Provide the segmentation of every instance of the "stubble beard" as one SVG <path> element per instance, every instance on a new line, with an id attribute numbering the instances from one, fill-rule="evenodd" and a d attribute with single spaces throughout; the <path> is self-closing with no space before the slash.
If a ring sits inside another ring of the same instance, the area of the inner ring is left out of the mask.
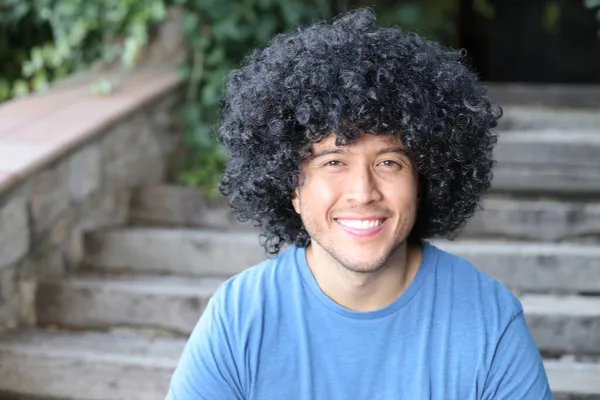
<path id="1" fill-rule="evenodd" d="M 388 266 L 388 263 L 391 258 L 406 241 L 405 239 L 393 244 L 381 257 L 368 263 L 361 263 L 354 261 L 343 255 L 341 250 L 336 248 L 331 242 L 327 242 L 319 239 L 319 234 L 309 229 L 305 223 L 305 228 L 309 234 L 311 242 L 315 242 L 341 267 L 353 273 L 364 274 L 376 273 Z"/>

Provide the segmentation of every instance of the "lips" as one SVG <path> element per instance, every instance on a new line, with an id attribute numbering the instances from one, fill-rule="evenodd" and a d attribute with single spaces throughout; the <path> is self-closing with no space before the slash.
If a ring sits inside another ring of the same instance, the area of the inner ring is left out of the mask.
<path id="1" fill-rule="evenodd" d="M 359 220 L 355 219 L 336 219 L 336 221 L 346 227 L 357 229 L 369 229 L 374 228 L 380 225 L 386 219 L 382 218 L 380 219 Z"/>
<path id="2" fill-rule="evenodd" d="M 374 236 L 383 230 L 383 229 L 388 218 L 351 219 L 349 218 L 336 218 L 334 220 L 339 227 L 345 232 L 356 237 L 369 237 Z"/>

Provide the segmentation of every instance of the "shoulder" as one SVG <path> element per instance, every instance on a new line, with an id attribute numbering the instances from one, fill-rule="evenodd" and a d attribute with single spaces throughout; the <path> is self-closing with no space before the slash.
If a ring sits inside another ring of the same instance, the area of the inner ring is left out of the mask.
<path id="1" fill-rule="evenodd" d="M 459 303 L 464 304 L 471 313 L 475 314 L 479 311 L 482 317 L 491 323 L 495 321 L 504 326 L 523 312 L 522 304 L 516 296 L 502 283 L 479 269 L 468 260 L 458 255 L 450 253 L 430 244 L 437 257 L 436 285 L 441 292 L 446 293 Z"/>
<path id="2" fill-rule="evenodd" d="M 265 302 L 267 298 L 277 295 L 279 288 L 291 279 L 295 271 L 295 259 L 298 248 L 291 246 L 282 252 L 244 270 L 221 283 L 215 292 L 212 299 L 224 312 L 240 314 L 257 311 Z"/>
<path id="3" fill-rule="evenodd" d="M 527 398 L 546 399 L 551 397 L 541 358 L 535 342 L 528 328 L 521 303 L 517 297 L 503 284 L 479 269 L 465 258 L 436 248 L 438 263 L 436 283 L 441 292 L 449 293 L 450 299 L 444 299 L 452 305 L 449 320 L 457 325 L 461 340 L 458 346 L 462 360 L 470 358 L 482 392 L 478 398 Z"/>

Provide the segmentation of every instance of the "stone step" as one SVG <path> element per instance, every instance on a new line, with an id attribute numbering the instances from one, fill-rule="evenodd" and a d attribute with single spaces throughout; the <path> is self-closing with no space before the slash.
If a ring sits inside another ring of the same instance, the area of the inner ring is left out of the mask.
<path id="1" fill-rule="evenodd" d="M 600 399 L 600 364 L 593 364 L 557 361 L 553 361 L 546 360 L 544 364 L 553 395 L 555 400 L 596 400 Z"/>
<path id="2" fill-rule="evenodd" d="M 129 214 L 129 225 L 140 226 L 201 227 L 220 230 L 244 230 L 251 231 L 255 229 L 250 223 L 240 223 L 227 205 L 224 197 L 208 200 L 199 189 L 165 184 L 157 184 L 138 187 L 132 191 Z"/>
<path id="3" fill-rule="evenodd" d="M 519 297 L 524 309 L 527 322 L 538 347 L 543 352 L 557 354 L 573 353 L 582 354 L 600 354 L 600 297 L 543 295 L 527 294 Z"/>
<path id="4" fill-rule="evenodd" d="M 86 234 L 84 242 L 85 255 L 83 264 L 87 267 L 118 271 L 141 271 L 155 273 L 171 273 L 180 275 L 221 276 L 229 276 L 263 260 L 267 257 L 264 249 L 260 246 L 258 234 L 247 233 L 219 232 L 204 230 L 148 228 L 130 228 Z"/>
<path id="5" fill-rule="evenodd" d="M 582 237 L 597 237 L 600 241 L 600 202 L 566 201 L 557 201 L 541 199 L 526 199 L 504 198 L 489 196 L 484 200 L 482 210 L 477 211 L 461 232 L 461 237 L 471 237 L 475 238 L 488 237 L 503 237 L 524 240 L 557 241 Z"/>
<path id="6" fill-rule="evenodd" d="M 72 333 L 33 331 L 22 332 L 0 334 L 0 390 L 27 395 L 94 400 L 116 399 L 145 400 L 163 399 L 168 389 L 169 382 L 185 343 L 183 339 L 160 338 L 150 339 L 142 336 L 93 333 Z M 557 399 L 588 400 L 600 395 L 600 365 L 553 361 L 546 361 L 545 365 L 552 389 Z"/>
<path id="7" fill-rule="evenodd" d="M 589 129 L 591 130 L 600 128 L 600 113 L 598 109 L 582 109 L 547 107 L 520 106 L 503 106 L 503 115 L 499 122 L 497 129 L 502 131 L 511 130 L 532 130 L 549 129 L 572 130 Z"/>
<path id="8" fill-rule="evenodd" d="M 180 275 L 211 276 L 227 276 L 234 274 L 263 260 L 267 257 L 259 242 L 257 235 L 248 233 L 226 233 L 184 229 L 186 230 L 154 229 L 126 229 L 92 233 L 86 237 L 86 247 L 85 266 L 106 271 L 134 271 L 140 273 L 168 273 Z M 576 293 L 600 293 L 600 246 L 564 243 L 530 243 L 464 240 L 456 241 L 436 240 L 432 243 L 450 252 L 467 258 L 479 268 L 517 291 Z"/>
<path id="9" fill-rule="evenodd" d="M 95 333 L 71 333 L 34 331 L 22 332 L 0 334 L 0 391 L 10 392 L 31 396 L 88 400 L 126 399 L 131 400 L 163 400 L 168 390 L 169 382 L 185 343 L 185 339 L 163 338 L 151 338 L 135 335 L 130 335 Z"/>
<path id="10" fill-rule="evenodd" d="M 586 109 L 597 112 L 600 107 L 600 85 L 594 84 L 562 83 L 533 83 L 511 82 L 485 82 L 485 85 L 488 89 L 488 94 L 492 101 L 497 104 L 524 107 L 549 107 L 575 110 Z"/>
<path id="11" fill-rule="evenodd" d="M 204 309 L 207 302 L 222 281 L 216 278 L 162 277 L 158 276 L 112 277 L 68 277 L 60 280 L 40 282 L 38 287 L 37 302 L 38 323 L 42 325 L 57 325 L 61 327 L 103 329 L 117 326 L 122 327 L 142 327 L 186 335 L 190 333 Z"/>
<path id="12" fill-rule="evenodd" d="M 443 240 L 436 240 L 431 242 L 449 252 L 464 257 L 470 261 L 478 268 L 518 292 L 594 293 L 600 293 L 600 246 L 568 243 L 513 242 L 464 240 L 447 241 Z"/>
<path id="13" fill-rule="evenodd" d="M 491 190 L 500 192 L 541 193 L 550 193 L 566 195 L 582 194 L 589 195 L 600 195 L 600 130 L 548 130 L 516 131 L 507 131 L 501 132 L 494 154 L 498 162 L 494 169 L 494 177 Z"/>
<path id="14" fill-rule="evenodd" d="M 206 303 L 220 282 L 215 279 L 198 279 L 175 277 L 139 277 L 73 277 L 58 281 L 41 283 L 38 296 L 38 317 L 40 325 L 57 325 L 61 327 L 83 329 L 87 328 L 106 329 L 112 326 L 155 329 L 187 335 L 191 332 L 202 312 Z M 527 319 L 540 350 L 550 354 L 579 353 L 600 354 L 600 297 L 541 295 L 528 294 L 521 297 Z"/>

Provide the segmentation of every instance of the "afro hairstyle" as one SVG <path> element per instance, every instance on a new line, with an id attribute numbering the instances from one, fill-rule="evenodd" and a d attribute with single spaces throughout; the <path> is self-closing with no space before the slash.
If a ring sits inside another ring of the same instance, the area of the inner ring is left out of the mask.
<path id="1" fill-rule="evenodd" d="M 223 115 L 217 136 L 228 154 L 227 165 L 219 186 L 240 221 L 251 221 L 262 230 L 263 245 L 268 253 L 275 254 L 287 243 L 305 247 L 311 240 L 291 202 L 291 194 L 301 183 L 301 165 L 312 145 L 333 133 L 339 144 L 350 143 L 365 134 L 399 135 L 418 173 L 420 195 L 416 221 L 407 239 L 418 240 L 439 236 L 455 238 L 455 233 L 473 215 L 483 194 L 489 189 L 492 177 L 493 148 L 498 136 L 492 131 L 502 114 L 501 108 L 490 103 L 484 86 L 479 85 L 476 75 L 463 63 L 465 52 L 453 50 L 396 28 L 375 28 L 376 16 L 370 8 L 363 8 L 346 13 L 329 24 L 323 22 L 274 37 L 266 48 L 254 50 L 244 61 L 242 66 L 228 75 L 223 103 Z"/>

